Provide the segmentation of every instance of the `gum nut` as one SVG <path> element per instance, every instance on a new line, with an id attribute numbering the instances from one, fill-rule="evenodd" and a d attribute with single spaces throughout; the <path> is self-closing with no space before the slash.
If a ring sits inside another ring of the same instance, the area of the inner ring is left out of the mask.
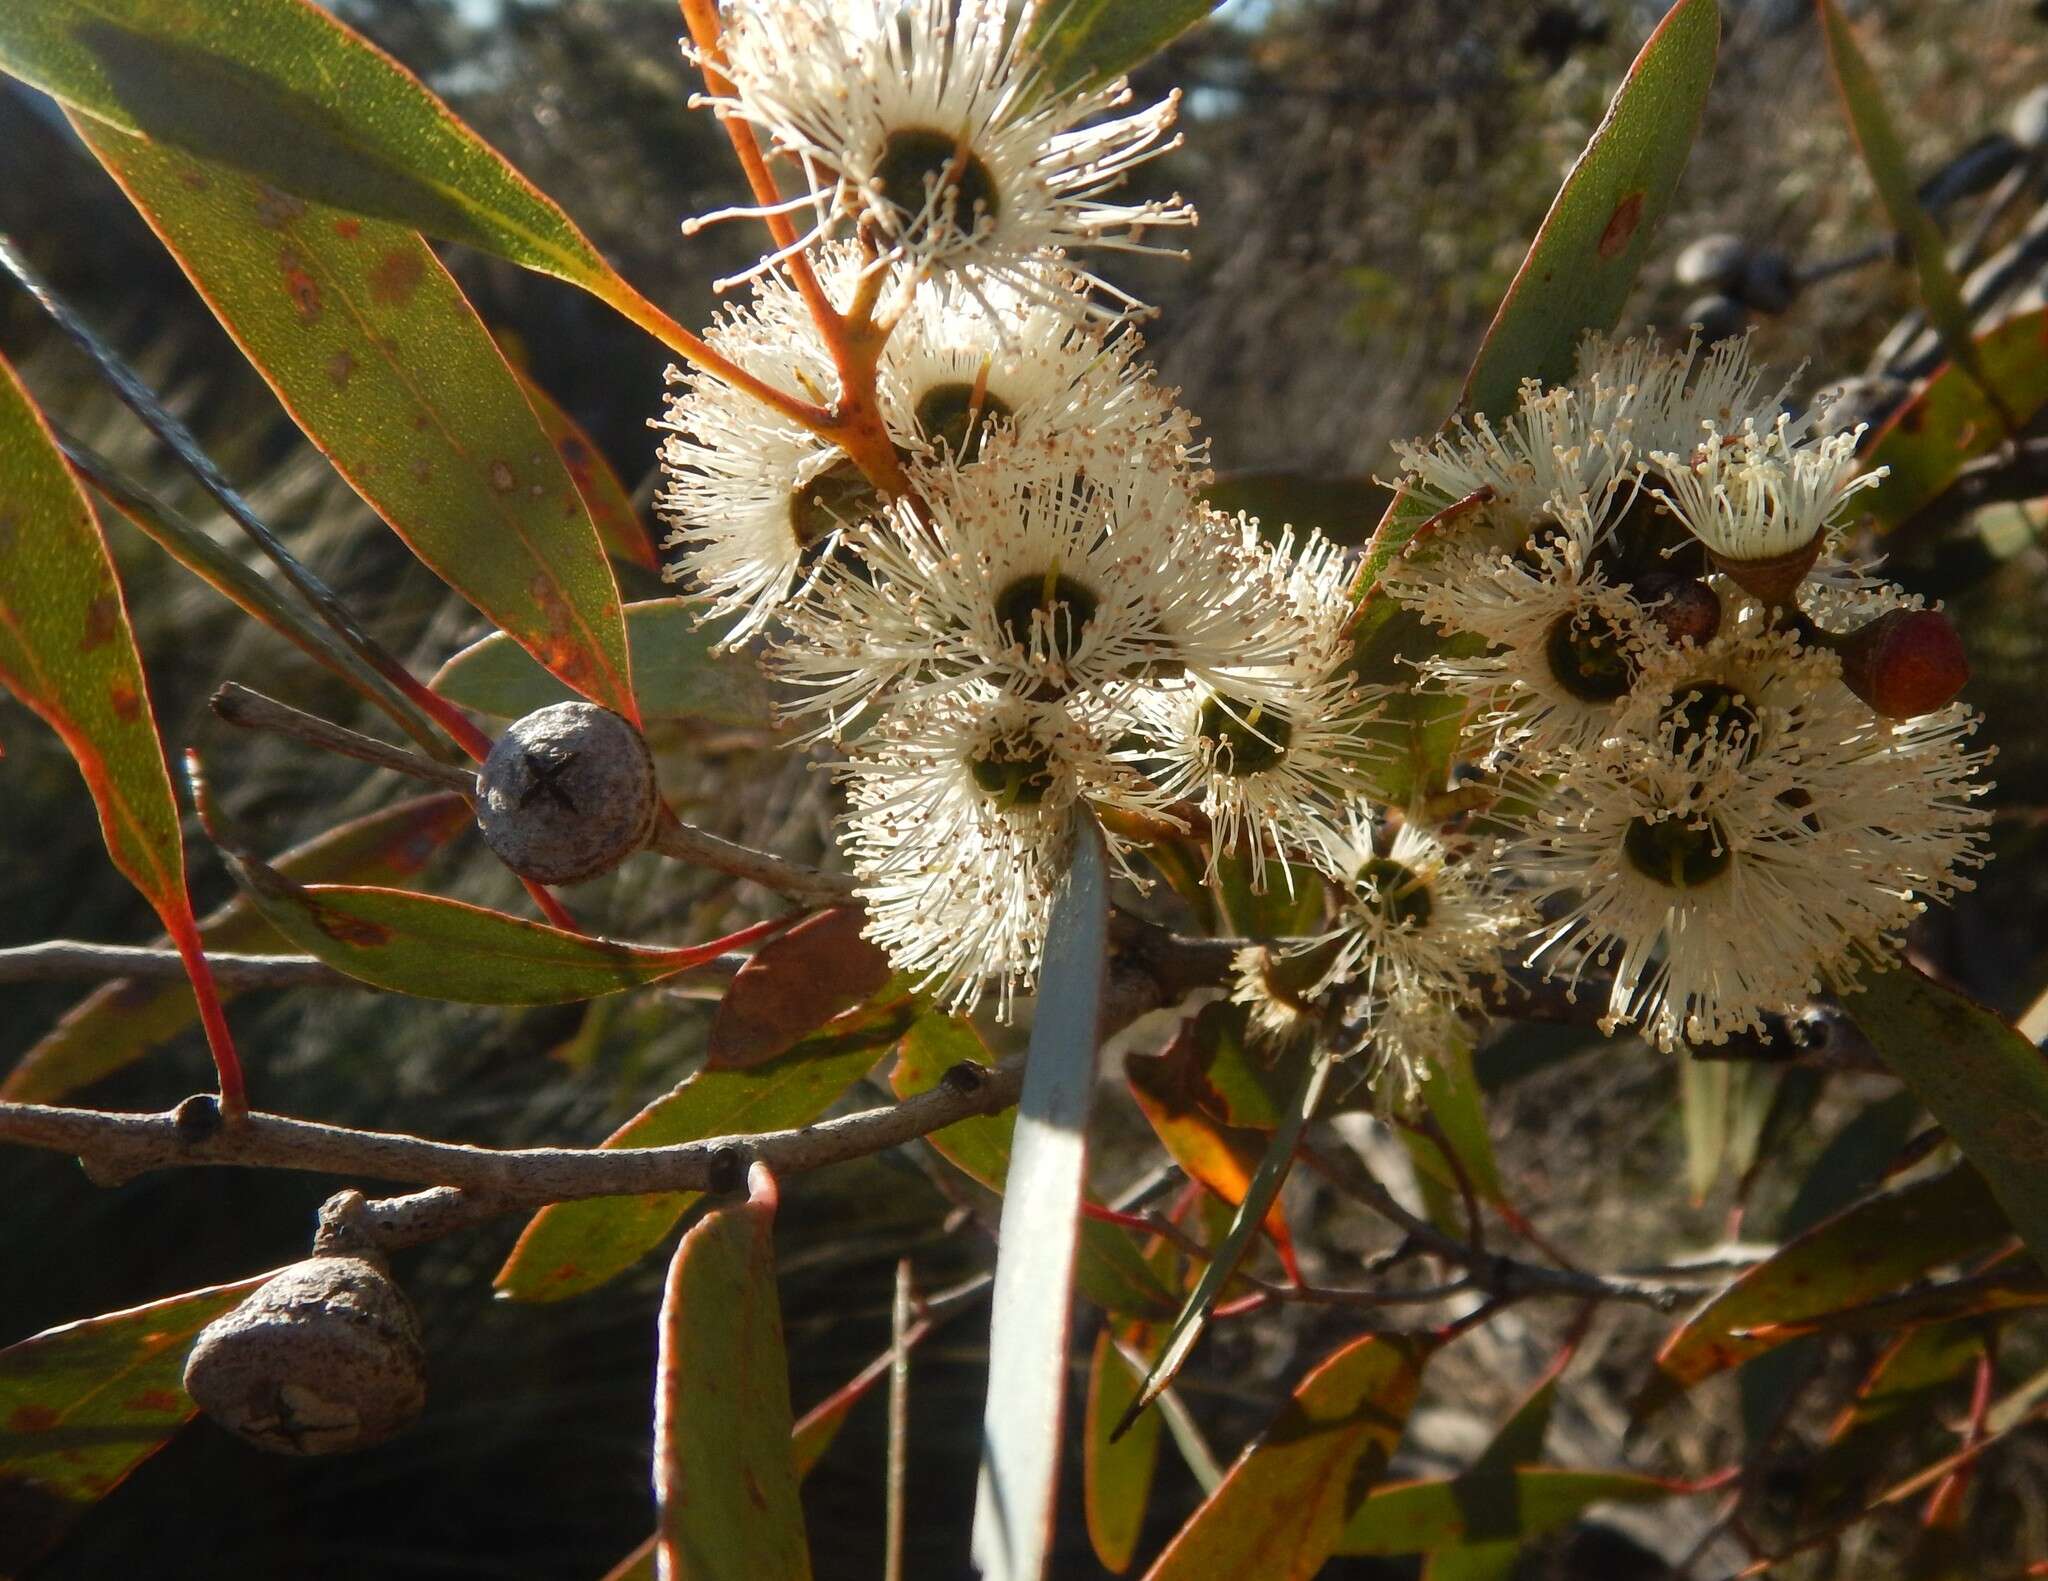
<path id="1" fill-rule="evenodd" d="M 488 845 L 516 874 L 547 884 L 573 883 L 611 870 L 644 845 L 654 825 L 659 801 L 652 758 L 639 731 L 621 716 L 588 702 L 564 702 L 535 711 L 512 724 L 494 746 L 478 776 L 477 820 Z"/>

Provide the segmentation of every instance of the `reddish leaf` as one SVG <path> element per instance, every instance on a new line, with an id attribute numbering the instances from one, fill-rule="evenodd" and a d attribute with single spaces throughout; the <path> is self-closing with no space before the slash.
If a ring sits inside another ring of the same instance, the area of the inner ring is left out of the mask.
<path id="1" fill-rule="evenodd" d="M 749 1071 L 700 1071 L 643 1110 L 604 1141 L 604 1147 L 651 1147 L 804 1125 L 817 1118 L 874 1064 L 881 1050 L 901 1037 L 914 1018 L 914 1009 L 905 1001 L 867 1011 L 807 1038 L 775 1062 Z M 685 1192 L 564 1202 L 542 1210 L 529 1222 L 494 1282 L 499 1293 L 512 1300 L 553 1301 L 584 1293 L 609 1281 L 658 1246 L 701 1194 Z"/>
<path id="2" fill-rule="evenodd" d="M 1262 1581 L 1307 1581 L 1319 1571 L 1385 1468 L 1411 1409 L 1434 1343 L 1411 1336 L 1367 1336 L 1337 1349 L 1303 1380 L 1276 1422 L 1241 1455 L 1224 1480 L 1180 1530 L 1148 1574 L 1148 1581 L 1228 1581 L 1255 1576 Z"/>
<path id="3" fill-rule="evenodd" d="M 657 1557 L 662 1575 L 679 1581 L 807 1581 L 811 1573 L 791 1446 L 792 1415 L 771 1237 L 778 1192 L 766 1165 L 752 1165 L 747 1201 L 712 1211 L 685 1235 L 671 1264 L 661 1314 L 655 1421 L 654 1482 L 658 1508 Z"/>
<path id="4" fill-rule="evenodd" d="M 1859 497 L 1882 531 L 1907 520 L 1949 488 L 1967 463 L 2005 441 L 2005 427 L 1975 376 L 1952 363 L 1942 367 L 1871 439 L 1865 456 L 1870 466 L 1890 469 L 1882 484 Z M 1983 374 L 1999 392 L 2018 423 L 2028 424 L 2048 402 L 2048 307 L 2012 317 L 1976 339 L 1976 355 Z"/>
<path id="5" fill-rule="evenodd" d="M 0 1351 L 0 1575 L 19 1576 L 55 1544 L 76 1519 L 163 1445 L 197 1410 L 182 1386 L 183 1358 L 201 1328 L 230 1309 L 268 1276 L 263 1275 L 56 1327 Z"/>
<path id="6" fill-rule="evenodd" d="M 198 1009 L 187 986 L 118 978 L 99 987 L 68 1012 L 54 1029 L 30 1048 L 0 1086 L 0 1100 L 49 1103 L 136 1060 L 191 1024 Z M 421 872 L 435 851 L 474 821 L 467 801 L 444 791 L 399 803 L 328 831 L 278 857 L 277 870 L 298 882 L 342 881 L 399 884 Z M 286 943 L 245 898 L 237 896 L 199 923 L 203 946 L 211 952 L 263 952 Z M 230 987 L 221 994 L 225 1001 L 238 992 Z"/>
<path id="7" fill-rule="evenodd" d="M 637 718 L 620 600 L 589 509 L 502 354 L 437 257 L 411 229 L 298 198 L 228 167 L 74 116 L 74 126 L 152 226 L 300 427 L 426 564 L 570 687 L 629 718 Z"/>
<path id="8" fill-rule="evenodd" d="M 1759 1324 L 1789 1324 L 1851 1306 L 1898 1287 L 1935 1267 L 1975 1255 L 2011 1238 L 2012 1231 L 1979 1173 L 1966 1165 L 1859 1203 L 1790 1241 L 1771 1258 L 1744 1273 L 1684 1323 L 1659 1351 L 1656 1370 L 1635 1406 L 1638 1417 L 1645 1417 L 1703 1380 L 1774 1347 L 1791 1334 L 1744 1333 Z"/>
<path id="9" fill-rule="evenodd" d="M 860 935 L 864 916 L 858 907 L 833 907 L 803 921 L 760 948 L 734 977 L 714 1016 L 707 1043 L 707 1063 L 713 1068 L 742 1069 L 771 1060 L 841 1013 L 861 1004 L 888 985 L 891 974 L 887 955 Z"/>
<path id="10" fill-rule="evenodd" d="M 186 884 L 178 810 L 125 603 L 98 522 L 40 415 L 8 365 L 0 360 L 0 681 L 56 730 L 77 763 L 96 804 L 107 849 L 115 865 L 151 903 L 185 962 L 218 1069 L 224 1108 L 244 1107 L 240 1068 L 197 933 Z"/>
<path id="11" fill-rule="evenodd" d="M 653 573 L 660 569 L 659 557 L 629 493 L 614 468 L 584 429 L 515 362 L 512 369 L 542 428 L 552 442 L 583 499 L 603 544 L 613 556 Z"/>

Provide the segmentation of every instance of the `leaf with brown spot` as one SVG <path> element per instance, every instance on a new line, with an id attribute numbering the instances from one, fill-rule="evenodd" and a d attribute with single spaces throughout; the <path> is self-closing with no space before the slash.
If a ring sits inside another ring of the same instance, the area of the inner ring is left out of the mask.
<path id="1" fill-rule="evenodd" d="M 1146 1581 L 1213 1581 L 1256 1576 L 1262 1581 L 1307 1581 L 1318 1573 L 1384 1471 L 1412 1407 L 1435 1342 L 1418 1336 L 1367 1335 L 1332 1352 L 1301 1382 L 1275 1422 L 1249 1446 L 1148 1572 Z"/>
<path id="2" fill-rule="evenodd" d="M 184 1356 L 201 1328 L 233 1307 L 268 1276 L 263 1275 L 52 1328 L 0 1351 L 0 1575 L 18 1576 L 49 1550 L 86 1510 L 164 1444 L 197 1410 L 181 1383 Z"/>
<path id="3" fill-rule="evenodd" d="M 240 1102 L 241 1075 L 210 971 L 205 964 L 188 895 L 178 810 L 160 738 L 150 715 L 141 661 L 100 525 L 50 432 L 9 365 L 0 359 L 0 681 L 57 732 L 80 769 L 95 803 L 110 858 L 155 910 L 186 964 L 220 1074 L 223 1096 Z"/>
<path id="4" fill-rule="evenodd" d="M 1650 36 L 1554 201 L 1485 338 L 1465 384 L 1464 410 L 1501 419 L 1514 408 L 1523 378 L 1563 384 L 1573 373 L 1577 344 L 1587 330 L 1608 330 L 1616 322 L 1685 166 L 1715 67 L 1721 24 L 1716 0 L 1678 0 Z"/>
<path id="5" fill-rule="evenodd" d="M 806 1035 L 881 992 L 892 978 L 887 955 L 861 935 L 865 915 L 858 907 L 833 907 L 803 921 L 760 948 L 736 974 L 719 1004 L 707 1037 L 707 1066 L 740 1070 L 774 1059 Z"/>
<path id="6" fill-rule="evenodd" d="M 712 1211 L 685 1235 L 671 1263 L 659 1322 L 654 1479 L 657 1502 L 657 1553 L 663 1575 L 695 1581 L 809 1581 L 811 1571 L 791 1444 L 792 1421 L 786 1355 L 777 1294 L 772 1231 L 777 1202 L 776 1184 L 764 1164 L 752 1166 L 747 1200 Z"/>
<path id="7" fill-rule="evenodd" d="M 1705 1379 L 1740 1364 L 1794 1336 L 1789 1329 L 1773 1334 L 1760 1326 L 1793 1324 L 1858 1304 L 1898 1288 L 1937 1267 L 1973 1257 L 2010 1239 L 2012 1232 L 1981 1174 L 1964 1164 L 1941 1175 L 1863 1200 L 1786 1243 L 1777 1253 L 1739 1276 L 1682 1324 L 1659 1350 L 1654 1371 L 1633 1407 L 1636 1417 L 1644 1419 Z"/>
<path id="8" fill-rule="evenodd" d="M 314 201 L 277 207 L 258 182 L 223 165 L 206 167 L 207 184 L 196 190 L 182 178 L 195 168 L 195 156 L 74 116 L 79 135 L 130 197 L 298 425 L 423 562 L 572 689 L 630 718 L 637 718 L 620 599 L 591 513 L 506 360 L 454 281 L 417 234 L 384 220 L 364 220 L 351 238 L 337 236 L 338 212 Z"/>
<path id="9" fill-rule="evenodd" d="M 28 1050 L 0 1085 L 0 1100 L 47 1104 L 142 1057 L 191 1025 L 199 1012 L 185 985 L 123 979 L 103 984 L 65 1014 L 57 1026 Z M 299 883 L 341 882 L 399 886 L 417 877 L 435 852 L 474 821 L 466 800 L 444 791 L 398 803 L 328 831 L 282 854 L 273 865 Z M 207 951 L 257 953 L 282 948 L 286 942 L 247 899 L 238 895 L 199 922 L 199 935 Z M 239 991 L 226 989 L 223 1001 Z"/>
<path id="10" fill-rule="evenodd" d="M 658 555 L 630 495 L 614 468 L 579 424 L 514 362 L 513 370 L 543 429 L 553 443 L 578 490 L 608 552 L 651 573 L 660 570 Z"/>

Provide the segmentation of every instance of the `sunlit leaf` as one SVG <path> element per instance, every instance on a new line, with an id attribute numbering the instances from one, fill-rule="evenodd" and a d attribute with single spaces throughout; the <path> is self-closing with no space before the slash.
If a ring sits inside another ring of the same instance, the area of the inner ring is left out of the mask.
<path id="1" fill-rule="evenodd" d="M 1367 1336 L 1338 1348 L 1301 1382 L 1277 1420 L 1239 1458 L 1220 1485 L 1184 1525 L 1147 1575 L 1147 1581 L 1212 1581 L 1254 1576 L 1264 1581 L 1309 1581 L 1334 1552 L 1390 1457 L 1412 1407 L 1434 1343 L 1414 1336 Z"/>
<path id="2" fill-rule="evenodd" d="M 715 1011 L 707 1039 L 707 1063 L 716 1068 L 742 1068 L 775 1058 L 802 1038 L 882 991 L 892 981 L 888 956 L 862 936 L 864 913 L 856 906 L 830 908 L 808 918 L 762 946 L 735 975 Z"/>
<path id="3" fill-rule="evenodd" d="M 698 625 L 692 607 L 682 599 L 663 599 L 625 604 L 635 687 L 642 715 L 647 718 L 690 718 L 734 726 L 765 728 L 770 720 L 769 689 L 757 666 L 743 655 L 715 655 L 711 650 L 717 633 Z M 456 703 L 502 718 L 514 718 L 576 695 L 545 672 L 523 649 L 502 634 L 493 633 L 452 656 L 433 679 L 433 689 Z"/>
<path id="4" fill-rule="evenodd" d="M 629 717 L 635 716 L 623 619 L 612 573 L 584 498 L 497 345 L 431 249 L 412 230 L 291 195 L 231 168 L 76 117 L 77 130 L 145 216 L 299 426 L 425 563 L 575 691 Z"/>
<path id="5" fill-rule="evenodd" d="M 1454 1544 L 1530 1537 L 1567 1523 L 1593 1504 L 1607 1501 L 1637 1503 L 1658 1501 L 1686 1493 L 1682 1485 L 1633 1472 L 1577 1470 L 1563 1467 L 1523 1466 L 1512 1473 L 1512 1498 L 1492 1508 L 1474 1508 L 1465 1503 L 1455 1477 L 1388 1484 L 1372 1491 L 1345 1528 L 1334 1552 L 1353 1555 L 1393 1555 L 1428 1551 Z"/>
<path id="6" fill-rule="evenodd" d="M 1858 497 L 1858 507 L 1873 514 L 1881 532 L 1908 520 L 1956 482 L 1966 464 L 2002 444 L 2006 436 L 2002 420 L 1986 398 L 1983 385 L 1966 370 L 1952 363 L 1944 365 L 1870 440 L 1864 456 L 1870 466 L 1890 469 L 1881 484 Z M 2009 318 L 1976 339 L 1976 357 L 1983 376 L 1999 392 L 2016 421 L 2025 425 L 2048 404 L 2048 307 Z"/>
<path id="7" fill-rule="evenodd" d="M 1047 81 L 1062 91 L 1123 75 L 1200 21 L 1222 0 L 1047 0 L 1033 20 L 1031 40 L 1041 60 Z"/>
<path id="8" fill-rule="evenodd" d="M 1063 1410 L 1076 1260 L 1085 1187 L 1088 1123 L 1099 1053 L 1107 950 L 1107 857 L 1100 831 L 1084 817 L 1076 830 L 1068 869 L 1053 895 L 1028 1058 L 1005 1181 L 992 1305 L 988 1380 L 971 1551 L 985 1581 L 1040 1581 L 1050 1555 L 1063 1440 Z"/>
<path id="9" fill-rule="evenodd" d="M 308 0 L 239 0 L 235 5 L 165 4 L 160 0 L 11 0 L 0 12 L 0 67 L 111 127 L 224 164 L 302 198 L 473 245 L 596 290 L 613 278 L 612 271 L 556 205 L 538 192 L 398 63 Z"/>
<path id="10" fill-rule="evenodd" d="M 178 810 L 125 602 L 96 519 L 47 426 L 10 367 L 0 359 L 0 682 L 56 731 L 80 769 L 95 804 L 111 861 L 151 904 L 186 964 L 220 1074 L 224 1099 L 241 1103 L 240 1070 L 210 973 L 205 964 L 187 889 Z"/>
<path id="11" fill-rule="evenodd" d="M 650 572 L 659 571 L 658 555 L 630 495 L 614 468 L 585 430 L 515 362 L 512 369 L 545 434 L 549 437 L 583 499 L 602 543 L 613 556 Z"/>
<path id="12" fill-rule="evenodd" d="M 1773 1256 L 1741 1275 L 1690 1318 L 1667 1340 L 1635 1410 L 1644 1417 L 1703 1380 L 1764 1352 L 1791 1335 L 1748 1334 L 1756 1325 L 1788 1323 L 1851 1306 L 1894 1289 L 1936 1267 L 1973 1256 L 2009 1239 L 2012 1232 L 1980 1174 L 1964 1166 L 1856 1204 L 1788 1243 Z"/>
<path id="13" fill-rule="evenodd" d="M 2000 1017 L 1959 992 L 1933 982 L 1908 965 L 1872 978 L 1848 1006 L 1879 1056 L 1902 1079 L 1988 1181 L 1993 1197 L 2044 1267 L 2048 1268 L 2048 1089 L 2048 1056 Z"/>
<path id="14" fill-rule="evenodd" d="M 1684 169 L 1715 69 L 1721 22 L 1715 0 L 1679 0 L 1650 36 L 1554 201 L 1490 328 L 1465 384 L 1463 409 L 1498 418 L 1513 410 L 1523 378 L 1563 384 L 1573 372 L 1576 348 L 1585 332 L 1615 325 Z"/>
<path id="15" fill-rule="evenodd" d="M 182 1383 L 183 1359 L 201 1328 L 241 1302 L 267 1275 L 204 1289 L 54 1328 L 0 1350 L 0 1576 L 24 1574 L 88 1508 L 111 1491 L 197 1412 Z"/>
<path id="16" fill-rule="evenodd" d="M 655 1424 L 658 1567 L 670 1581 L 808 1581 L 811 1571 L 791 1446 L 792 1412 L 774 1261 L 775 1184 L 764 1165 L 753 1165 L 747 1201 L 717 1208 L 686 1232 L 671 1264 L 661 1313 Z"/>
<path id="17" fill-rule="evenodd" d="M 818 1118 L 875 1063 L 881 1050 L 900 1038 L 916 1017 L 908 1000 L 813 1035 L 770 1064 L 746 1071 L 700 1071 L 643 1110 L 604 1141 L 606 1148 L 654 1147 L 805 1125 Z M 661 1243 L 701 1193 L 677 1192 L 560 1203 L 542 1210 L 530 1221 L 494 1282 L 499 1293 L 513 1300 L 552 1301 L 589 1292 L 626 1270 Z"/>
<path id="18" fill-rule="evenodd" d="M 138 1059 L 193 1023 L 199 1011 L 188 987 L 178 984 L 124 979 L 102 984 L 66 1014 L 54 1029 L 31 1047 L 0 1085 L 0 1100 L 50 1103 Z M 398 803 L 330 830 L 282 854 L 273 865 L 299 883 L 343 882 L 391 885 L 416 877 L 439 847 L 474 821 L 466 800 L 445 791 Z M 210 952 L 256 953 L 283 947 L 284 941 L 246 898 L 237 896 L 199 922 L 200 938 Z"/>
<path id="19" fill-rule="evenodd" d="M 1089 1371 L 1084 1428 L 1084 1498 L 1086 1522 L 1092 1547 L 1104 1567 L 1117 1574 L 1125 1573 L 1135 1555 L 1158 1461 L 1161 1420 L 1156 1414 L 1146 1413 L 1120 1438 L 1111 1438 L 1111 1430 L 1136 1398 L 1144 1367 L 1133 1367 L 1119 1344 L 1131 1346 L 1142 1358 L 1149 1348 L 1150 1332 L 1140 1324 L 1120 1333 L 1115 1323 L 1105 1323 L 1098 1333 Z"/>
<path id="20" fill-rule="evenodd" d="M 1877 80 L 1835 0 L 1815 0 L 1832 72 L 1865 164 L 1891 222 L 1910 248 L 1918 275 L 1922 304 L 1952 360 L 1979 384 L 1988 401 L 2001 399 L 1978 355 L 1971 320 L 1957 280 L 1948 263 L 1944 236 L 1919 200 L 1915 178 Z"/>
<path id="21" fill-rule="evenodd" d="M 229 856 L 229 866 L 265 920 L 296 947 L 376 989 L 434 999 L 477 1004 L 545 1004 L 577 1001 L 661 982 L 772 932 L 781 925 L 776 919 L 703 944 L 669 948 L 620 943 L 571 932 L 451 899 L 382 887 L 326 884 L 302 885 L 248 856 Z"/>

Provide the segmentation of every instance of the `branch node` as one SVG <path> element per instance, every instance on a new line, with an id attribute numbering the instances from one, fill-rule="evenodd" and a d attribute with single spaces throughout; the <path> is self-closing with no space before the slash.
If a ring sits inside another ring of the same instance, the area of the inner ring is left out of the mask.
<path id="1" fill-rule="evenodd" d="M 726 1144 L 713 1149 L 707 1159 L 707 1189 L 710 1193 L 722 1195 L 736 1192 L 744 1188 L 749 1161 L 748 1150 L 736 1144 Z"/>
<path id="2" fill-rule="evenodd" d="M 212 1093 L 202 1093 L 187 1097 L 171 1111 L 171 1120 L 179 1142 L 188 1147 L 198 1146 L 211 1140 L 219 1134 L 225 1122 L 218 1100 Z"/>
<path id="3" fill-rule="evenodd" d="M 971 1060 L 964 1060 L 951 1065 L 941 1076 L 940 1085 L 950 1092 L 962 1097 L 971 1097 L 977 1095 L 986 1087 L 990 1073 L 985 1067 Z"/>

